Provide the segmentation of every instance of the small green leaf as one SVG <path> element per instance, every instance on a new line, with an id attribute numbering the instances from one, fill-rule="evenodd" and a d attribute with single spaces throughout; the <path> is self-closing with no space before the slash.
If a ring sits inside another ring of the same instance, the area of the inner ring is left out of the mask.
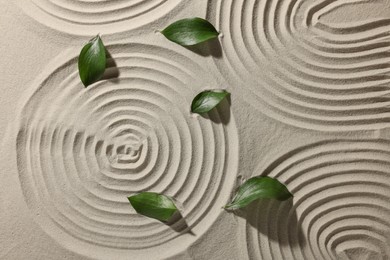
<path id="1" fill-rule="evenodd" d="M 84 85 L 86 87 L 100 80 L 104 73 L 106 66 L 106 50 L 104 45 L 99 35 L 89 41 L 82 49 L 79 56 L 78 62 L 78 66 L 80 78 Z"/>
<path id="2" fill-rule="evenodd" d="M 229 92 L 222 90 L 223 91 L 217 90 L 219 91 L 205 91 L 200 93 L 193 99 L 191 107 L 191 112 L 200 114 L 209 112 L 211 110 L 219 104 L 224 98 L 230 94 Z"/>
<path id="3" fill-rule="evenodd" d="M 188 18 L 177 21 L 165 28 L 161 33 L 169 40 L 183 46 L 190 46 L 194 45 L 216 38 L 219 34 L 212 24 L 205 20 L 201 18 Z"/>
<path id="4" fill-rule="evenodd" d="M 225 209 L 229 209 L 233 210 L 245 207 L 255 200 L 262 198 L 269 198 L 276 199 L 281 201 L 286 200 L 293 196 L 289 191 L 286 186 L 281 183 L 277 180 L 269 177 L 253 177 L 248 180 L 243 184 L 239 188 L 237 193 L 231 203 L 225 206 Z"/>
<path id="5" fill-rule="evenodd" d="M 128 198 L 129 202 L 136 211 L 138 213 L 145 216 L 159 220 L 163 222 L 167 222 L 178 210 L 172 200 L 168 197 L 157 193 L 149 192 L 142 192 L 142 193 L 129 197 Z"/>

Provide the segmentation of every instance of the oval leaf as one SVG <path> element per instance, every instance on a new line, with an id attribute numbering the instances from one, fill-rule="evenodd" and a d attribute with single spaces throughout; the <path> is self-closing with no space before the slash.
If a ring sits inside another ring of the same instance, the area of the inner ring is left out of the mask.
<path id="1" fill-rule="evenodd" d="M 200 93 L 196 96 L 192 102 L 191 108 L 191 112 L 200 114 L 209 112 L 211 110 L 215 107 L 228 95 L 229 95 L 229 92 L 225 91 L 205 91 Z"/>
<path id="2" fill-rule="evenodd" d="M 78 66 L 80 78 L 85 87 L 86 87 L 101 79 L 104 73 L 106 66 L 106 50 L 104 45 L 99 35 L 89 41 L 82 49 L 79 56 L 78 62 Z"/>
<path id="3" fill-rule="evenodd" d="M 269 177 L 253 177 L 248 180 L 243 184 L 239 188 L 232 202 L 224 208 L 233 210 L 237 209 L 242 208 L 254 201 L 261 198 L 270 198 L 279 200 L 283 201 L 288 199 L 293 196 L 289 191 L 286 186 L 281 183 L 277 180 Z"/>
<path id="4" fill-rule="evenodd" d="M 205 20 L 201 18 L 186 18 L 188 19 L 183 19 L 173 23 L 167 27 L 161 33 L 169 40 L 183 46 L 190 46 L 194 45 L 216 38 L 219 34 L 212 24 Z"/>
<path id="5" fill-rule="evenodd" d="M 136 211 L 138 213 L 145 216 L 156 219 L 160 221 L 166 222 L 178 211 L 175 205 L 172 200 L 168 197 L 157 193 L 149 192 L 142 192 L 142 193 L 129 197 L 128 198 L 129 202 Z"/>

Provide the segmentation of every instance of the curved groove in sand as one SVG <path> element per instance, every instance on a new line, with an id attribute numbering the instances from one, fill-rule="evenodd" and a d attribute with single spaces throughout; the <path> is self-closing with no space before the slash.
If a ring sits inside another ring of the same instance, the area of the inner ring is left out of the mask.
<path id="1" fill-rule="evenodd" d="M 33 0 L 29 1 L 24 1 L 20 6 L 24 12 L 39 22 L 58 31 L 70 34 L 83 35 L 88 35 L 100 33 L 107 34 L 112 34 L 129 30 L 140 27 L 168 14 L 172 12 L 183 4 L 183 0 L 160 0 L 112 1 L 97 1 L 63 0 L 58 1 L 48 0 Z"/>
<path id="2" fill-rule="evenodd" d="M 390 123 L 390 102 L 389 73 L 390 49 L 388 33 L 390 26 L 389 19 L 379 17 L 361 21 L 331 23 L 321 18 L 347 6 L 369 2 L 360 0 L 324 0 L 320 1 L 306 0 L 281 1 L 275 0 L 265 1 L 253 0 L 221 0 L 217 1 L 209 1 L 209 18 L 223 34 L 221 42 L 225 59 L 215 59 L 216 65 L 232 84 L 239 84 L 245 92 L 245 97 L 250 104 L 267 115 L 288 124 L 300 127 L 324 131 L 350 131 L 382 128 Z"/>
<path id="3" fill-rule="evenodd" d="M 75 58 L 61 57 L 56 69 L 48 68 L 39 79 L 35 90 L 23 100 L 24 105 L 20 115 L 20 124 L 17 142 L 18 165 L 21 184 L 28 206 L 40 218 L 36 221 L 61 244 L 61 237 L 73 241 L 70 246 L 75 252 L 84 250 L 78 243 L 82 241 L 99 250 L 123 250 L 127 252 L 140 252 L 163 245 L 165 254 L 172 254 L 180 250 L 184 250 L 211 225 L 221 212 L 221 207 L 227 201 L 235 179 L 238 158 L 236 129 L 233 117 L 227 113 L 227 103 L 210 114 L 211 120 L 192 116 L 189 111 L 191 100 L 204 85 L 217 85 L 214 78 L 199 65 L 184 55 L 157 46 L 134 43 L 130 44 L 109 44 L 108 48 L 117 66 L 107 69 L 106 79 L 84 89 L 78 77 Z M 160 192 L 173 197 L 183 209 L 182 214 L 196 236 L 185 236 L 166 225 L 136 214 L 127 201 L 127 196 L 143 191 Z M 116 74 L 120 75 L 116 78 L 111 78 Z"/>
<path id="4" fill-rule="evenodd" d="M 385 259 L 390 253 L 390 223 L 389 219 L 390 209 L 390 142 L 386 140 L 340 140 L 316 143 L 293 151 L 280 158 L 268 167 L 260 170 L 266 175 L 277 178 L 288 186 L 294 195 L 293 202 L 262 201 L 251 207 L 255 214 L 249 215 L 244 236 L 248 245 L 248 258 L 253 259 L 355 259 L 356 253 L 369 256 L 369 259 Z"/>

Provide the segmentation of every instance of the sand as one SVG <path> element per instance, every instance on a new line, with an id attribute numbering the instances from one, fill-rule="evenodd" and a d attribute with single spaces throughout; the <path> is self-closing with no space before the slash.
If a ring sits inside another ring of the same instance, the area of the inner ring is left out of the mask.
<path id="1" fill-rule="evenodd" d="M 290 0 L 219 0 L 201 1 L 179 0 L 130 1 L 32 0 L 0 1 L 1 65 L 0 129 L 1 139 L 0 259 L 283 259 L 390 259 L 390 114 L 389 61 L 390 1 L 384 0 Z M 234 196 L 234 190 L 248 178 L 259 175 L 274 177 L 284 183 L 295 196 L 289 201 L 260 201 L 234 214 L 221 209 Z M 221 32 L 218 40 L 193 48 L 184 48 L 165 39 L 159 31 L 177 19 L 196 16 L 206 18 Z M 159 192 L 173 197 L 185 219 L 171 226 L 136 214 L 126 198 L 141 191 Z M 104 79 L 85 89 L 78 77 L 77 58 L 82 46 L 99 32 L 110 54 Z M 226 89 L 232 96 L 206 116 L 190 114 L 190 104 L 197 93 L 209 89 Z"/>

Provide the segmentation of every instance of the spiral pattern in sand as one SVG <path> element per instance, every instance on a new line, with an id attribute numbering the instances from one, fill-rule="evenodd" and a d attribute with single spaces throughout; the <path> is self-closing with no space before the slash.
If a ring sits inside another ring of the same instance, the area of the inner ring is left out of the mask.
<path id="1" fill-rule="evenodd" d="M 237 85 L 245 91 L 244 98 L 253 106 L 267 115 L 290 125 L 323 131 L 350 131 L 382 128 L 390 123 L 390 81 L 389 74 L 390 48 L 389 39 L 390 21 L 387 16 L 366 17 L 366 8 L 389 9 L 387 1 L 348 0 L 294 0 L 290 1 L 270 0 L 266 1 L 254 0 L 209 0 L 208 17 L 224 35 L 221 41 L 224 59 L 214 59 L 219 69 L 232 85 Z M 354 8 L 352 13 L 358 13 L 359 7 L 362 15 L 348 22 L 348 8 Z M 326 18 L 336 12 L 338 18 L 347 20 L 335 22 Z"/>
<path id="2" fill-rule="evenodd" d="M 21 114 L 17 145 L 19 176 L 27 204 L 45 231 L 75 251 L 83 253 L 84 247 L 89 249 L 86 254 L 96 253 L 95 257 L 100 258 L 106 253 L 110 258 L 124 252 L 126 257 L 136 257 L 138 253 L 144 258 L 148 256 L 148 250 L 160 250 L 159 256 L 163 258 L 185 249 L 209 227 L 222 211 L 221 207 L 226 203 L 235 180 L 238 158 L 236 128 L 227 101 L 210 113 L 210 120 L 192 115 L 189 110 L 192 99 L 204 86 L 216 86 L 215 80 L 193 60 L 179 53 L 152 45 L 134 44 L 108 44 L 108 49 L 115 60 L 109 59 L 110 68 L 106 71 L 107 79 L 119 73 L 118 77 L 101 81 L 85 89 L 80 82 L 77 71 L 77 57 L 64 61 L 61 57 L 56 63 L 63 64 L 52 71 L 52 66 L 37 82 L 38 87 L 27 97 Z M 135 213 L 126 197 L 142 191 L 159 192 L 174 198 L 181 207 L 181 212 L 193 234 L 183 234 L 169 226 Z"/>
<path id="3" fill-rule="evenodd" d="M 248 243 L 248 258 L 253 259 L 386 259 L 390 254 L 390 143 L 386 140 L 369 140 L 357 141 L 342 140 L 317 143 L 292 151 L 276 161 L 266 169 L 259 169 L 266 175 L 274 177 L 287 185 L 294 195 L 293 202 L 261 201 L 250 208 L 256 213 L 249 216 L 243 236 Z"/>
<path id="4" fill-rule="evenodd" d="M 103 0 L 95 1 L 73 0 L 29 0 L 21 2 L 20 6 L 27 14 L 43 24 L 59 31 L 79 35 L 88 35 L 100 33 L 109 34 L 126 31 L 136 28 L 155 21 L 159 18 L 165 16 L 181 5 L 182 0 Z"/>

